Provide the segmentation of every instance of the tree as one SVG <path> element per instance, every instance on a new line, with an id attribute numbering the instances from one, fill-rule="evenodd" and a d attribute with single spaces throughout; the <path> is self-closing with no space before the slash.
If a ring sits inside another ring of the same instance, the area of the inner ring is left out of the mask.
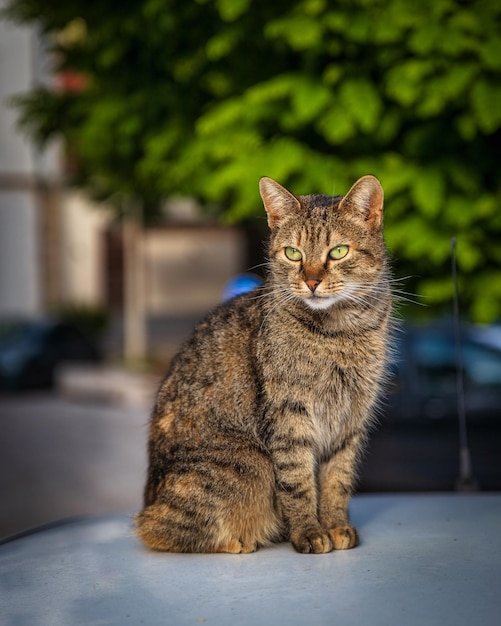
<path id="1" fill-rule="evenodd" d="M 10 0 L 7 13 L 11 18 L 40 25 L 53 41 L 57 71 L 78 71 L 85 79 L 85 90 L 74 93 L 37 90 L 19 100 L 22 122 L 29 133 L 42 141 L 59 132 L 79 158 L 79 182 L 101 198 L 140 197 L 148 214 L 173 192 L 195 195 L 210 207 L 216 205 L 223 220 L 238 221 L 262 213 L 256 185 L 260 175 L 272 176 L 296 192 L 344 193 L 358 176 L 371 172 L 380 178 L 386 191 L 386 236 L 400 275 L 411 274 L 407 288 L 427 296 L 430 312 L 444 304 L 449 309 L 453 286 L 449 275 L 450 237 L 456 235 L 462 304 L 475 321 L 493 321 L 501 312 L 501 246 L 499 154 L 501 117 L 501 5 L 491 0 L 424 0 L 418 4 L 398 0 L 135 0 L 90 3 L 79 0 Z"/>

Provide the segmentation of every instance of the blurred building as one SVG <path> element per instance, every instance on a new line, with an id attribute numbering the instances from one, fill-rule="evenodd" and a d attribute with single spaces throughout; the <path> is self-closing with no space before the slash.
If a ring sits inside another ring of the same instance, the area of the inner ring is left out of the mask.
<path id="1" fill-rule="evenodd" d="M 18 28 L 0 21 L 0 314 L 34 314 L 40 312 L 43 302 L 41 279 L 45 270 L 41 265 L 41 254 L 40 238 L 44 225 L 44 216 L 37 211 L 37 197 L 45 179 L 53 176 L 54 172 L 52 167 L 53 155 L 43 157 L 35 151 L 28 141 L 16 131 L 16 114 L 9 101 L 12 96 L 27 90 L 37 79 L 37 74 L 42 71 L 37 53 L 37 39 L 30 30 Z"/>
<path id="2" fill-rule="evenodd" d="M 0 20 L 0 316 L 36 315 L 67 305 L 101 306 L 104 302 L 102 234 L 111 217 L 104 210 L 94 210 L 82 196 L 64 188 L 62 178 L 62 161 L 58 145 L 54 144 L 42 152 L 36 148 L 18 128 L 16 111 L 12 104 L 13 97 L 24 93 L 39 84 L 46 84 L 52 80 L 49 57 L 46 53 L 41 39 L 33 29 L 18 27 Z"/>
<path id="3" fill-rule="evenodd" d="M 119 313 L 123 307 L 123 250 L 120 225 L 109 210 L 92 205 L 83 195 L 65 188 L 63 178 L 63 160 L 56 144 L 41 154 L 17 127 L 17 113 L 11 104 L 12 97 L 51 81 L 50 61 L 36 32 L 0 20 L 0 316 L 35 315 L 63 307 L 79 306 L 101 307 Z M 171 204 L 170 216 L 162 227 L 147 230 L 142 237 L 143 284 L 146 313 L 151 316 L 194 315 L 204 312 L 220 300 L 226 282 L 244 268 L 246 252 L 244 239 L 238 230 L 209 225 L 198 219 L 191 203 L 180 201 Z"/>

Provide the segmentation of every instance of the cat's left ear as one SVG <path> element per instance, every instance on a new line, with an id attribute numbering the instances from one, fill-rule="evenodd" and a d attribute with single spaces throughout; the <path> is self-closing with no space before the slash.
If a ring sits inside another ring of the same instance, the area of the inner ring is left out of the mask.
<path id="1" fill-rule="evenodd" d="M 271 229 L 275 228 L 283 218 L 287 216 L 292 210 L 300 208 L 300 202 L 294 195 L 271 178 L 266 177 L 262 177 L 259 182 L 260 193 L 268 216 L 268 224 Z"/>
<path id="2" fill-rule="evenodd" d="M 344 209 L 357 218 L 363 220 L 366 225 L 370 228 L 377 228 L 381 227 L 383 219 L 383 211 L 384 193 L 380 182 L 375 176 L 367 175 L 359 179 L 351 188 L 341 201 L 339 205 L 340 210 Z"/>

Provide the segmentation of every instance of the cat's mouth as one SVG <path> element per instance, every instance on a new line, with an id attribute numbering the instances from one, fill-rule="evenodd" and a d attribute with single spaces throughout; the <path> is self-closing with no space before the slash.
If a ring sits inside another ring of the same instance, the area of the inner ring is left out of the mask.
<path id="1" fill-rule="evenodd" d="M 321 310 L 326 309 L 330 307 L 341 299 L 341 295 L 328 296 L 324 295 L 317 295 L 313 293 L 309 295 L 304 298 L 304 302 L 311 308 L 317 310 Z"/>

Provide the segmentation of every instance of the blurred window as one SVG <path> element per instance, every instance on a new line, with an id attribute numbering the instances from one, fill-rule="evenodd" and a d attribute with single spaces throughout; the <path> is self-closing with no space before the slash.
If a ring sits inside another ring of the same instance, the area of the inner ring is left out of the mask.
<path id="1" fill-rule="evenodd" d="M 456 356 L 454 343 L 447 338 L 430 335 L 417 338 L 416 347 L 416 362 L 419 380 L 421 386 L 426 395 L 441 396 L 455 393 L 456 387 Z"/>
<path id="2" fill-rule="evenodd" d="M 443 337 L 428 335 L 419 338 L 416 344 L 416 357 L 419 380 L 426 393 L 435 396 L 442 396 L 456 393 L 456 374 L 457 366 L 456 347 L 453 337 Z M 479 391 L 491 389 L 498 389 L 501 393 L 501 352 L 464 340 L 462 346 L 462 356 L 466 391 Z"/>
<path id="3" fill-rule="evenodd" d="M 465 375 L 465 383 L 469 388 L 488 389 L 497 389 L 501 394 L 501 353 L 497 351 L 481 346 L 473 344 L 466 344 L 462 350 L 463 358 L 463 364 Z"/>

